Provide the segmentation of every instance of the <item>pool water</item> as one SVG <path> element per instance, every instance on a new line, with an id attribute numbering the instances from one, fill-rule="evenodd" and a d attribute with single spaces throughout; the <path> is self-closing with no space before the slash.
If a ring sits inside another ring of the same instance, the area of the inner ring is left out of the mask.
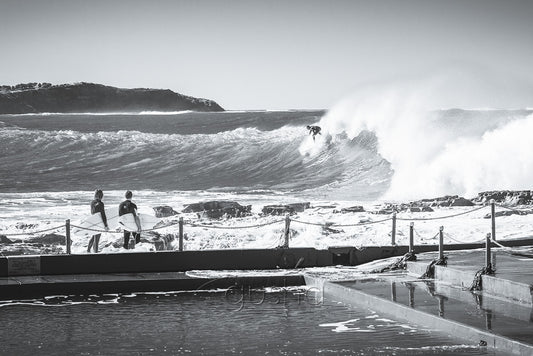
<path id="1" fill-rule="evenodd" d="M 236 289 L 223 291 L 151 293 L 120 295 L 59 296 L 36 300 L 0 303 L 0 312 L 2 323 L 0 338 L 0 354 L 7 355 L 222 355 L 230 354 L 258 355 L 493 355 L 491 351 L 475 345 L 465 345 L 458 339 L 387 318 L 367 310 L 354 309 L 334 302 L 318 300 L 311 290 L 301 288 L 266 290 Z"/>

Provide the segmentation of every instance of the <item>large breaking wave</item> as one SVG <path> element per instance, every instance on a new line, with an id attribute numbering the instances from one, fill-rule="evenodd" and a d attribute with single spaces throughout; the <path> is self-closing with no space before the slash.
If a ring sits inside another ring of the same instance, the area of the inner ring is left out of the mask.
<path id="1" fill-rule="evenodd" d="M 455 194 L 473 196 L 482 191 L 508 189 L 513 190 L 530 189 L 533 178 L 533 160 L 531 154 L 533 147 L 531 136 L 533 129 L 533 110 L 496 110 L 492 109 L 468 110 L 455 109 L 441 110 L 427 110 L 428 103 L 432 101 L 430 92 L 424 92 L 419 88 L 391 88 L 386 89 L 368 90 L 356 94 L 340 103 L 326 114 L 320 121 L 324 134 L 330 136 L 332 142 L 336 142 L 338 137 L 356 138 L 367 129 L 375 134 L 378 154 L 390 163 L 393 174 L 385 198 L 394 199 L 419 198 Z M 318 152 L 316 147 L 302 150 L 308 153 Z"/>
<path id="2" fill-rule="evenodd" d="M 4 172 L 0 186 L 3 191 L 50 191 L 91 190 L 98 186 L 105 190 L 138 189 L 167 190 L 219 190 L 244 191 L 265 190 L 299 192 L 311 191 L 325 194 L 341 186 L 350 186 L 350 182 L 361 182 L 366 174 L 372 181 L 382 179 L 374 173 L 373 167 L 383 165 L 383 160 L 376 155 L 372 145 L 372 138 L 368 141 L 346 140 L 337 142 L 313 156 L 301 155 L 298 148 L 303 141 L 313 143 L 303 124 L 320 118 L 302 114 L 259 128 L 249 124 L 239 126 L 232 115 L 218 116 L 210 127 L 202 128 L 205 123 L 198 123 L 198 127 L 184 130 L 171 127 L 167 118 L 150 117 L 151 124 L 137 125 L 140 130 L 97 131 L 86 127 L 86 121 L 91 117 L 69 117 L 69 126 L 77 129 L 57 130 L 57 121 L 42 121 L 37 125 L 28 124 L 23 118 L 7 120 L 0 134 L 2 154 L 1 164 Z M 156 125 L 166 125 L 169 133 L 151 132 Z M 254 113 L 238 113 L 242 118 L 241 123 L 247 122 Z M 109 127 L 115 127 L 113 122 L 117 117 L 109 116 Z M 371 190 L 361 191 L 357 194 L 362 197 Z M 269 115 L 279 117 L 280 113 Z M 213 126 L 219 127 L 214 133 Z"/>
<path id="3" fill-rule="evenodd" d="M 533 178 L 533 161 L 529 156 L 533 149 L 533 141 L 529 137 L 533 127 L 533 112 L 529 110 L 428 110 L 420 106 L 421 98 L 415 95 L 381 92 L 377 95 L 353 98 L 340 104 L 328 112 L 283 112 L 187 113 L 171 115 L 88 115 L 0 116 L 0 161 L 1 171 L 0 192 L 69 191 L 93 190 L 97 187 L 106 190 L 202 190 L 242 192 L 288 192 L 312 196 L 316 199 L 374 200 L 382 197 L 399 199 L 454 194 L 471 196 L 480 191 L 498 189 L 528 189 Z M 305 124 L 320 124 L 324 131 L 314 141 L 306 131 Z"/>

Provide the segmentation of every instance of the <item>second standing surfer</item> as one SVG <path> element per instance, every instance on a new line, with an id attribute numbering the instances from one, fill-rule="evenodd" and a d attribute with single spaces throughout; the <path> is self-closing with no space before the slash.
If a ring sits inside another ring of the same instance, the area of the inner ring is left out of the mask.
<path id="1" fill-rule="evenodd" d="M 119 216 L 126 215 L 124 214 L 132 213 L 133 215 L 138 229 L 137 232 L 131 232 L 127 230 L 124 230 L 124 248 L 127 249 L 129 248 L 130 235 L 133 234 L 134 239 L 135 243 L 140 243 L 140 236 L 141 226 L 139 218 L 137 214 L 137 206 L 131 201 L 132 195 L 132 191 L 126 191 L 125 196 L 126 200 L 119 205 Z"/>

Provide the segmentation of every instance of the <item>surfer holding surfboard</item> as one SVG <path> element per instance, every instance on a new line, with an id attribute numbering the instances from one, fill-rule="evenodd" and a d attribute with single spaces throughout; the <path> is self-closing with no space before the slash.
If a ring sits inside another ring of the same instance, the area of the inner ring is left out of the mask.
<path id="1" fill-rule="evenodd" d="M 130 236 L 132 233 L 135 243 L 139 243 L 140 239 L 141 223 L 137 213 L 137 208 L 136 204 L 131 201 L 132 196 L 132 192 L 128 190 L 125 194 L 126 200 L 119 205 L 119 217 L 128 214 L 132 214 L 135 220 L 137 228 L 137 232 L 134 232 L 124 229 L 124 248 L 128 249 L 129 246 Z"/>
<path id="2" fill-rule="evenodd" d="M 106 231 L 110 230 L 109 229 L 107 219 L 104 207 L 104 204 L 101 199 L 103 198 L 103 191 L 98 188 L 95 192 L 94 199 L 91 203 L 91 213 L 92 215 L 100 213 L 100 215 Z M 101 233 L 93 235 L 90 239 L 88 244 L 87 251 L 89 254 L 91 251 L 91 247 L 93 247 L 95 253 L 98 253 L 98 247 Z"/>

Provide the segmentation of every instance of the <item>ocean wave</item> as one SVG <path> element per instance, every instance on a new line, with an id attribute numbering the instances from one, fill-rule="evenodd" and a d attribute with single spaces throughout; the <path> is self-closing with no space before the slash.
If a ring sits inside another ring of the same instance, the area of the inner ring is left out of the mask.
<path id="1" fill-rule="evenodd" d="M 375 134 L 377 154 L 389 162 L 393 173 L 389 187 L 383 198 L 401 200 L 455 194 L 466 196 L 482 191 L 508 189 L 514 190 L 527 188 L 533 179 L 533 163 L 528 157 L 533 148 L 533 141 L 528 138 L 533 126 L 533 114 L 526 110 L 475 110 L 453 109 L 433 111 L 425 109 L 431 94 L 423 88 L 388 87 L 361 92 L 341 102 L 327 113 L 320 122 L 323 134 L 331 137 L 332 142 L 343 135 L 353 139 L 366 130 Z M 312 153 L 312 149 L 300 146 L 307 153 Z"/>
<path id="2" fill-rule="evenodd" d="M 314 156 L 302 156 L 298 150 L 300 142 L 312 140 L 303 127 L 287 125 L 273 130 L 264 130 L 254 127 L 241 127 L 213 134 L 164 134 L 128 130 L 88 132 L 81 132 L 74 130 L 40 130 L 9 127 L 0 131 L 0 148 L 7 153 L 0 162 L 10 172 L 0 184 L 0 189 L 15 190 L 78 190 L 102 185 L 109 189 L 121 189 L 126 182 L 135 189 L 191 190 L 208 189 L 212 190 L 259 191 L 263 190 L 296 191 L 311 190 L 360 178 L 374 164 L 378 164 L 380 159 L 360 142 L 356 145 L 350 140 L 339 141 Z"/>
<path id="3" fill-rule="evenodd" d="M 0 184 L 0 191 L 11 192 L 92 190 L 95 186 L 120 190 L 126 185 L 131 189 L 176 190 L 203 190 L 227 192 L 295 192 L 316 197 L 367 199 L 407 199 L 454 194 L 466 196 L 485 190 L 526 188 L 533 179 L 533 164 L 528 156 L 533 144 L 528 136 L 533 128 L 533 114 L 526 110 L 425 110 L 418 105 L 424 96 L 404 90 L 400 91 L 370 93 L 343 102 L 321 117 L 315 112 L 290 112 L 190 113 L 171 115 L 104 116 L 100 117 L 80 116 L 9 118 L 2 116 L 0 135 L 1 164 L 5 173 Z M 319 124 L 323 133 L 312 139 L 305 128 L 305 124 Z"/>

